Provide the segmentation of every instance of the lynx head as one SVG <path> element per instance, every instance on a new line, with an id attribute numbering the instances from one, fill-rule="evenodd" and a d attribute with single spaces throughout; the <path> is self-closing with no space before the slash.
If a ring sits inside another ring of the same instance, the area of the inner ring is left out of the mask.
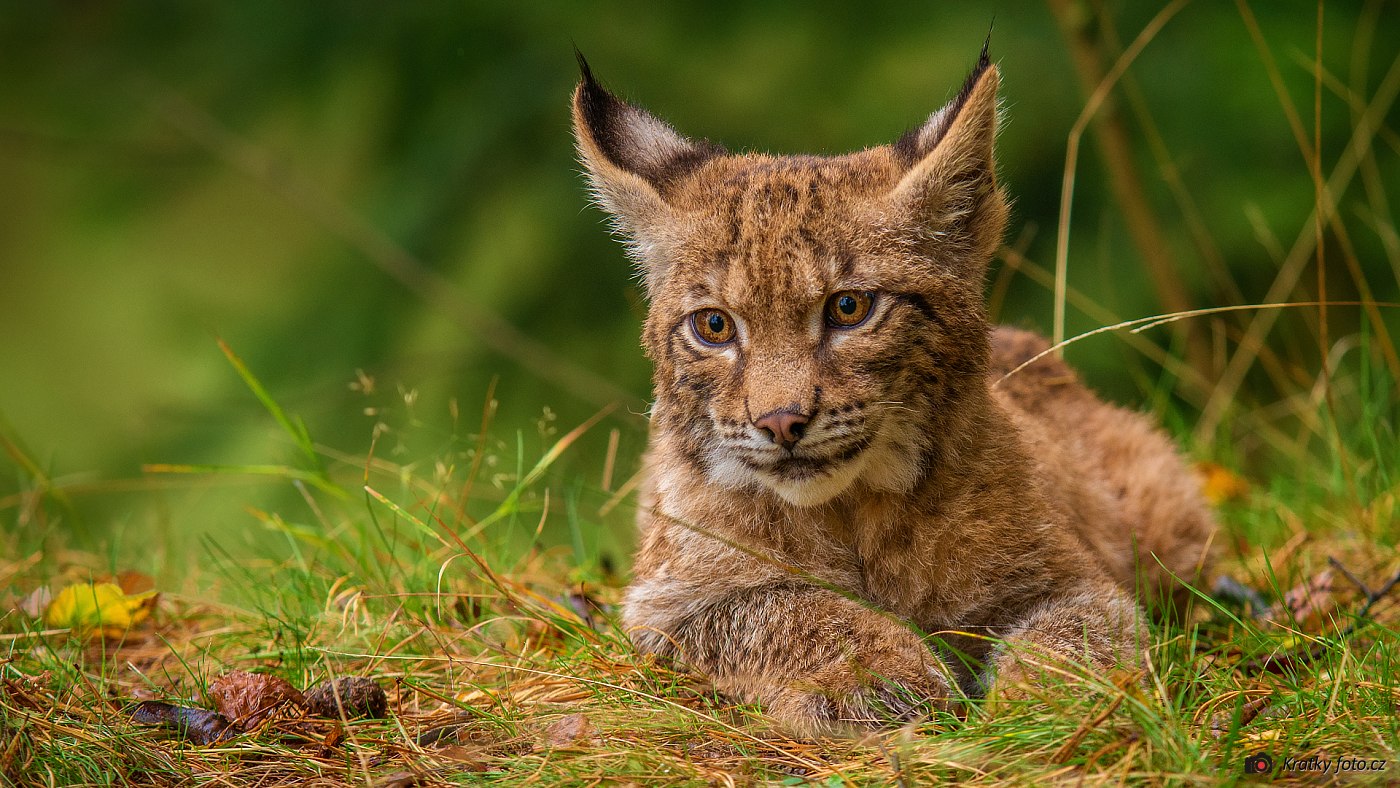
<path id="1" fill-rule="evenodd" d="M 611 95 L 595 81 L 586 64 L 572 103 L 577 144 L 597 202 L 611 215 L 639 270 L 650 303 L 643 342 L 655 366 L 655 437 L 700 468 L 713 483 L 736 489 L 768 489 L 793 505 L 818 505 L 858 485 L 907 492 L 929 471 L 933 451 L 954 451 L 968 402 L 984 395 L 988 340 L 982 290 L 985 268 L 999 243 L 1007 215 L 1006 201 L 995 180 L 994 150 L 999 76 L 984 47 L 980 61 L 955 99 L 892 144 L 837 157 L 730 154 L 712 142 L 688 140 L 658 118 Z"/>

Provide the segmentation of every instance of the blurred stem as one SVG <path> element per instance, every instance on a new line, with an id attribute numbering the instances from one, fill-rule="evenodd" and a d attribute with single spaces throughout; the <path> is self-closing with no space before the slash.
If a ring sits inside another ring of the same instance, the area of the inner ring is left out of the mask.
<path id="1" fill-rule="evenodd" d="M 586 402 L 602 405 L 622 403 L 631 411 L 644 405 L 643 400 L 530 336 L 462 291 L 458 285 L 418 258 L 331 193 L 301 175 L 289 163 L 277 160 L 267 151 L 235 133 L 173 91 L 147 80 L 135 84 L 136 94 L 152 111 L 227 165 L 247 175 L 282 198 L 364 256 L 371 263 L 486 346 L 543 378 L 556 384 Z"/>
<path id="2" fill-rule="evenodd" d="M 1190 311 L 1193 307 L 1173 260 L 1166 237 L 1149 202 L 1125 123 L 1114 102 L 1107 100 L 1092 120 L 1096 148 L 1109 179 L 1110 186 L 1136 248 L 1148 271 L 1162 312 L 1173 313 Z M 1066 39 L 1084 94 L 1092 95 L 1105 80 L 1108 72 L 1107 64 L 1111 59 L 1098 32 L 1097 13 L 1085 0 L 1046 0 Z M 1210 349 L 1208 339 L 1201 330 L 1193 330 L 1186 322 L 1177 322 L 1173 328 L 1185 341 L 1187 364 L 1204 378 L 1211 378 Z"/>

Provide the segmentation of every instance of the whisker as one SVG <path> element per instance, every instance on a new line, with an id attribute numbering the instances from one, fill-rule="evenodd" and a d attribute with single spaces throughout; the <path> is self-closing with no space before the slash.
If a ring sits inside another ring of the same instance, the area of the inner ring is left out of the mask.
<path id="1" fill-rule="evenodd" d="M 854 433 L 850 431 L 845 431 L 838 434 L 828 435 L 809 443 L 805 442 L 801 445 L 804 450 L 809 451 L 823 447 L 835 442 L 841 441 L 850 438 Z"/>
<path id="2" fill-rule="evenodd" d="M 882 410 L 903 410 L 912 413 L 917 413 L 916 409 L 907 405 L 901 401 L 888 401 L 884 402 L 875 402 L 869 403 L 873 406 L 883 406 Z"/>

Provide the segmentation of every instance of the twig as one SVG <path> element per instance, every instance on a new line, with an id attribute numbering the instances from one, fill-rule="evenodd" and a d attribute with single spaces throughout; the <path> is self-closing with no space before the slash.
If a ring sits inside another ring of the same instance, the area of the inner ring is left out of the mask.
<path id="1" fill-rule="evenodd" d="M 1380 589 L 1373 590 L 1363 581 L 1348 569 L 1336 558 L 1329 556 L 1328 560 L 1330 565 L 1342 572 L 1346 578 L 1356 585 L 1366 598 L 1365 602 L 1357 615 L 1357 619 L 1363 619 L 1368 616 L 1372 608 L 1400 584 L 1400 571 L 1396 572 Z M 1343 633 L 1348 634 L 1356 628 L 1358 624 L 1354 624 Z"/>
<path id="2" fill-rule="evenodd" d="M 1339 571 L 1350 581 L 1360 589 L 1365 596 L 1369 598 L 1372 593 L 1368 586 L 1358 577 L 1353 573 L 1335 557 L 1329 556 L 1328 561 L 1331 566 Z"/>
<path id="3" fill-rule="evenodd" d="M 1250 675 L 1264 672 L 1281 673 L 1292 667 L 1307 665 L 1321 657 L 1333 644 L 1327 641 L 1318 641 L 1305 650 L 1273 654 L 1248 662 L 1241 670 Z M 1335 641 L 1345 641 L 1370 621 L 1369 616 L 1374 606 L 1393 591 L 1400 582 L 1400 570 L 1378 589 L 1373 591 L 1362 581 L 1334 558 L 1329 558 L 1329 562 L 1360 588 L 1366 596 L 1366 600 L 1351 623 L 1336 636 Z"/>
<path id="4" fill-rule="evenodd" d="M 1387 595 L 1398 585 L 1400 585 L 1400 571 L 1397 571 L 1380 589 L 1368 595 L 1367 600 L 1358 614 L 1358 618 L 1365 618 L 1370 612 L 1374 605 Z M 1354 624 L 1349 630 L 1353 629 L 1358 625 Z"/>

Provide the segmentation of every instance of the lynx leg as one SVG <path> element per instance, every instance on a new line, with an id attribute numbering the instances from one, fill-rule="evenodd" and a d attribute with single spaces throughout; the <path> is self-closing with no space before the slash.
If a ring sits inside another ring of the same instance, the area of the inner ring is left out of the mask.
<path id="1" fill-rule="evenodd" d="M 1101 672 L 1124 668 L 1137 668 L 1141 662 L 1141 645 L 1148 633 L 1144 615 L 1128 594 L 1107 580 L 1082 584 L 1068 593 L 1054 597 L 1032 608 L 1012 629 L 992 654 L 990 671 L 984 678 L 984 685 L 991 688 L 988 696 L 998 700 L 1024 699 L 1030 695 L 1027 690 L 1057 680 L 1056 676 L 1068 665 L 1082 665 Z"/>
<path id="2" fill-rule="evenodd" d="M 720 691 L 744 701 L 761 703 L 765 711 L 798 735 L 817 735 L 916 719 L 933 709 L 947 708 L 955 689 L 946 665 L 911 629 L 828 590 L 795 583 L 732 590 L 703 604 L 696 604 L 693 587 L 652 581 L 634 586 L 628 599 L 628 626 L 639 650 L 673 657 L 708 675 Z"/>

